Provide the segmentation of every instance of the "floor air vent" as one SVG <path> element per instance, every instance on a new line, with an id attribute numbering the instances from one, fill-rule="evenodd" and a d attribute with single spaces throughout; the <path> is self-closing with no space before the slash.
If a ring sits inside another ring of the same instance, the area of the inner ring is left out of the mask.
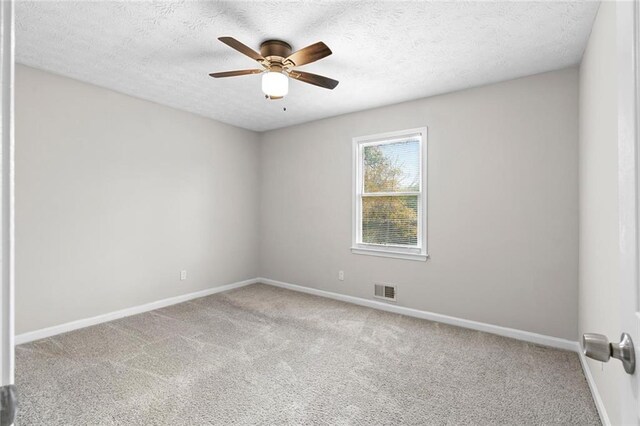
<path id="1" fill-rule="evenodd" d="M 383 299 L 387 300 L 396 301 L 396 286 L 381 284 L 374 284 L 374 297 Z"/>

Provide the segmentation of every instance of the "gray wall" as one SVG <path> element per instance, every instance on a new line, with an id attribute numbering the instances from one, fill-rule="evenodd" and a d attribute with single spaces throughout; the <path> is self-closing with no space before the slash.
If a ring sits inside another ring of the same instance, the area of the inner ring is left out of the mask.
<path id="1" fill-rule="evenodd" d="M 260 273 L 265 278 L 371 299 L 374 281 L 398 284 L 398 305 L 574 340 L 577 334 L 578 264 L 578 72 L 573 68 L 401 104 L 346 115 L 264 133 L 261 138 Z M 351 254 L 352 137 L 428 125 L 428 241 L 430 260 L 421 262 Z M 345 282 L 337 281 L 338 270 L 345 270 Z"/>
<path id="2" fill-rule="evenodd" d="M 621 332 L 619 273 L 620 264 L 619 249 L 618 182 L 618 133 L 616 35 L 616 4 L 612 2 L 602 2 L 580 68 L 579 168 L 580 186 L 579 304 L 579 333 L 590 332 L 602 333 L 613 338 Z M 619 389 L 624 370 L 614 363 L 604 364 L 587 359 L 592 374 L 612 424 L 620 424 Z"/>
<path id="3" fill-rule="evenodd" d="M 568 69 L 258 134 L 45 72 L 18 65 L 16 86 L 17 194 L 16 300 L 17 334 L 194 291 L 259 276 L 370 299 L 373 281 L 398 284 L 398 305 L 575 340 L 577 333 L 578 159 L 578 70 Z M 426 263 L 351 254 L 351 137 L 424 126 L 429 126 L 428 237 L 430 259 Z M 188 281 L 179 281 L 179 270 L 188 269 Z M 345 270 L 345 282 L 337 281 L 337 270 Z"/>
<path id="4" fill-rule="evenodd" d="M 257 276 L 258 134 L 76 81 L 18 65 L 16 72 L 16 332 L 21 333 Z M 179 281 L 180 269 L 188 270 L 188 280 Z"/>

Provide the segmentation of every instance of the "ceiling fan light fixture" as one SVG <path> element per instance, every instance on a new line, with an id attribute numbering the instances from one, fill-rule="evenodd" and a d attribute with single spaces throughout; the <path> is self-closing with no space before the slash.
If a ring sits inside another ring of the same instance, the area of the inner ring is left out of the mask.
<path id="1" fill-rule="evenodd" d="M 247 69 L 210 73 L 209 76 L 216 78 L 234 77 L 255 74 L 262 74 L 262 90 L 266 97 L 271 100 L 280 99 L 288 94 L 289 78 L 305 83 L 332 90 L 340 83 L 330 78 L 294 69 L 297 67 L 315 62 L 332 54 L 331 50 L 321 41 L 308 46 L 292 53 L 291 45 L 281 40 L 267 40 L 261 44 L 259 53 L 230 36 L 218 37 L 221 42 L 259 63 L 262 68 Z"/>
<path id="2" fill-rule="evenodd" d="M 284 73 L 276 71 L 269 71 L 262 74 L 262 90 L 264 94 L 273 97 L 283 97 L 288 94 L 288 89 L 289 79 Z"/>

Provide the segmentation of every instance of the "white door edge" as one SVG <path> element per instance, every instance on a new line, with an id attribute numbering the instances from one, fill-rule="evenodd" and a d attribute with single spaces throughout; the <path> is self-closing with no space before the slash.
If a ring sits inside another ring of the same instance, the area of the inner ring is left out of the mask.
<path id="1" fill-rule="evenodd" d="M 638 116 L 637 112 L 638 88 L 637 38 L 638 34 L 638 1 L 616 3 L 618 91 L 618 189 L 620 268 L 620 282 L 609 285 L 620 285 L 620 309 L 622 332 L 628 332 L 634 341 L 636 353 L 639 354 L 640 333 L 638 319 L 640 300 L 638 285 L 639 262 L 638 257 L 638 224 L 640 220 L 638 205 L 640 183 L 638 169 Z M 621 421 L 625 424 L 638 424 L 640 417 L 638 398 L 638 379 L 639 373 L 632 375 L 624 375 L 620 390 Z M 617 342 L 619 336 L 609 336 Z"/>
<path id="2" fill-rule="evenodd" d="M 0 213 L 0 298 L 0 378 L 3 386 L 13 384 L 14 380 L 14 84 L 14 0 L 1 0 L 0 5 L 0 79 L 2 95 L 0 109 L 0 131 L 2 143 L 0 151 L 0 198 L 1 202 Z"/>

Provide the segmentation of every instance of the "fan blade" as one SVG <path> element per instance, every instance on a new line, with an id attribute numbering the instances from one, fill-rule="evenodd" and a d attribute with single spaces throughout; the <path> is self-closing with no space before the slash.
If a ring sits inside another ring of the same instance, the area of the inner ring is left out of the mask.
<path id="1" fill-rule="evenodd" d="M 265 61 L 265 58 L 255 51 L 237 40 L 231 37 L 219 37 L 218 40 L 224 43 L 230 47 L 259 62 Z"/>
<path id="2" fill-rule="evenodd" d="M 293 70 L 289 72 L 289 76 L 294 79 L 310 84 L 331 90 L 335 88 L 339 83 L 339 82 L 330 78 L 302 71 Z"/>
<path id="3" fill-rule="evenodd" d="M 262 73 L 263 71 L 264 70 L 256 69 L 248 69 L 246 70 L 229 71 L 225 72 L 212 73 L 208 74 L 212 77 L 216 78 L 229 77 L 246 75 Z"/>
<path id="4" fill-rule="evenodd" d="M 285 59 L 285 63 L 287 61 L 293 62 L 294 66 L 299 66 L 311 63 L 323 58 L 332 54 L 332 51 L 322 42 L 318 42 L 297 51 L 293 53 Z"/>

